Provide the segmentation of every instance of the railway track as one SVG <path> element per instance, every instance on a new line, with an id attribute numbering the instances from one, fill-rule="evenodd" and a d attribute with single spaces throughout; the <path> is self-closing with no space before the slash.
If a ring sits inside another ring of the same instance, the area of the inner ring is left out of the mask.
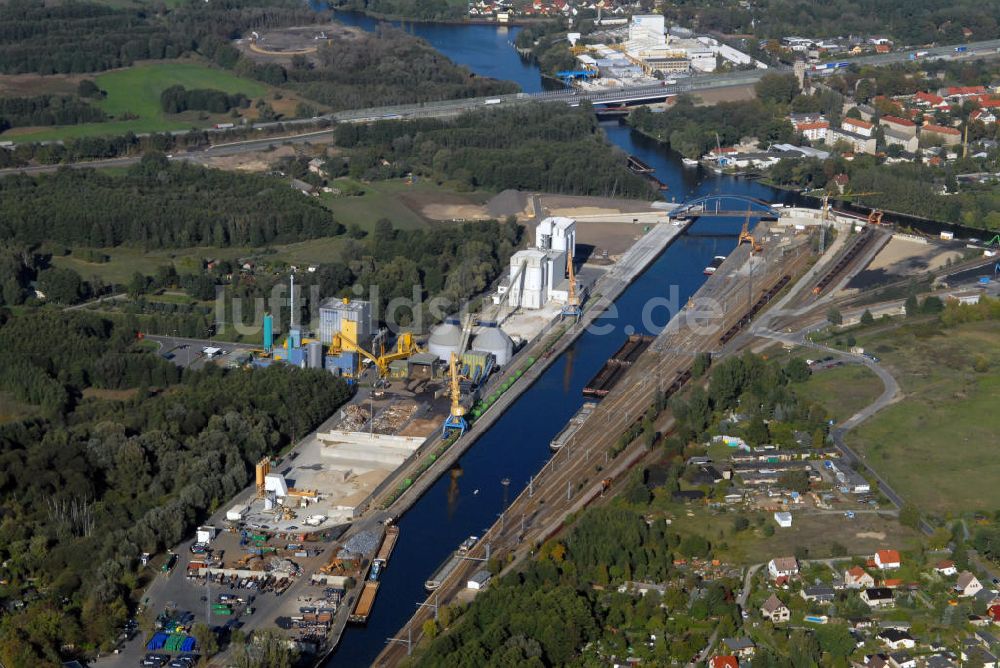
<path id="1" fill-rule="evenodd" d="M 417 610 L 395 640 L 387 646 L 372 665 L 397 666 L 409 652 L 404 638 L 421 639 L 423 622 L 434 617 L 435 605 L 448 603 L 465 588 L 465 581 L 491 557 L 522 554 L 560 531 L 567 516 L 586 507 L 606 489 L 608 479 L 617 480 L 647 452 L 641 443 L 634 441 L 615 457 L 610 454 L 624 432 L 640 421 L 658 393 L 677 393 L 689 379 L 692 357 L 721 343 L 718 332 L 741 331 L 807 261 L 808 253 L 790 253 L 771 247 L 753 262 L 763 259 L 764 275 L 755 277 L 751 286 L 760 285 L 759 289 L 748 291 L 746 279 L 739 271 L 751 258 L 748 246 L 740 246 L 697 293 L 695 300 L 707 299 L 734 306 L 722 314 L 720 325 L 709 332 L 683 325 L 676 316 L 595 410 L 583 427 L 546 463 L 471 551 L 467 558 Z"/>

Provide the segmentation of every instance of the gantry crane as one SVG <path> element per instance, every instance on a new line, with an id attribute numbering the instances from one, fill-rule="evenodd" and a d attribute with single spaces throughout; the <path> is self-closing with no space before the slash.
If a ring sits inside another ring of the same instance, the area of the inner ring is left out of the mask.
<path id="1" fill-rule="evenodd" d="M 449 416 L 445 421 L 442 428 L 442 438 L 448 438 L 451 432 L 455 430 L 459 431 L 459 436 L 463 435 L 468 428 L 468 424 L 464 417 L 466 410 L 460 403 L 461 397 L 461 391 L 459 385 L 460 379 L 457 366 L 458 357 L 453 351 L 450 356 L 450 388 L 451 406 Z"/>
<path id="2" fill-rule="evenodd" d="M 568 250 L 567 253 L 567 264 L 569 284 L 567 302 L 562 311 L 562 317 L 575 317 L 578 321 L 582 314 L 579 297 L 576 290 L 576 282 L 574 270 L 574 265 L 572 253 Z"/>

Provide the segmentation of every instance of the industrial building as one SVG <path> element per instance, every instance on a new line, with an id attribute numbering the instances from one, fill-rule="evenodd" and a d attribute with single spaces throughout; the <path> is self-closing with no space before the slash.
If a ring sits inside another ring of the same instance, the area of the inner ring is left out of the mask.
<path id="1" fill-rule="evenodd" d="M 352 349 L 352 343 L 364 347 L 368 347 L 375 332 L 371 303 L 367 301 L 334 298 L 324 301 L 319 307 L 319 341 L 324 345 L 329 346 L 333 345 L 335 336 L 340 334 L 344 340 L 343 349 Z"/>
<path id="2" fill-rule="evenodd" d="M 502 282 L 493 298 L 494 304 L 504 304 L 512 310 L 519 308 L 540 309 L 553 300 L 564 304 L 569 298 L 569 264 L 575 255 L 576 239 L 576 221 L 565 217 L 548 217 L 541 221 L 536 228 L 535 247 L 519 251 L 511 257 L 509 277 Z"/>

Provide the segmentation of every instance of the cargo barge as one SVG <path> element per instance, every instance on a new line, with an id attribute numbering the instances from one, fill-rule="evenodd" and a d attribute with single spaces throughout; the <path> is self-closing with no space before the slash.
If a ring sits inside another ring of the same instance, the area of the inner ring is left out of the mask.
<path id="1" fill-rule="evenodd" d="M 479 540 L 477 536 L 471 536 L 460 545 L 458 549 L 451 554 L 425 583 L 425 589 L 430 592 L 435 591 L 460 564 L 466 557 L 466 555 Z"/>
<path id="2" fill-rule="evenodd" d="M 628 337 L 620 349 L 614 353 L 591 380 L 583 389 L 584 396 L 599 398 L 605 397 L 633 363 L 653 341 L 653 336 L 634 334 Z"/>
<path id="3" fill-rule="evenodd" d="M 575 415 L 571 418 L 565 427 L 554 437 L 550 443 L 550 449 L 553 451 L 558 451 L 576 434 L 596 408 L 596 402 L 585 402 Z"/>
<path id="4" fill-rule="evenodd" d="M 373 565 L 377 563 L 382 569 L 386 566 L 399 536 L 399 527 L 394 525 L 387 527 L 385 535 L 379 550 L 373 561 Z"/>
<path id="5" fill-rule="evenodd" d="M 365 583 L 354 609 L 348 619 L 349 623 L 355 623 L 362 624 L 366 623 L 371 612 L 380 583 L 376 580 L 368 580 Z"/>

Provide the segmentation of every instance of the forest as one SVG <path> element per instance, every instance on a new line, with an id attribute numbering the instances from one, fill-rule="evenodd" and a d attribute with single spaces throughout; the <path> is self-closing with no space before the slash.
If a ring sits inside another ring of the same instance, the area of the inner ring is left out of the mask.
<path id="1" fill-rule="evenodd" d="M 362 34 L 352 39 L 334 40 L 319 49 L 315 66 L 303 58 L 294 59 L 287 71 L 287 87 L 315 101 L 335 109 L 353 109 L 492 95 L 517 92 L 517 84 L 477 76 L 465 68 L 455 64 L 424 41 L 395 28 L 384 27 L 376 34 Z"/>
<path id="2" fill-rule="evenodd" d="M 132 65 L 136 60 L 177 58 L 192 51 L 211 52 L 245 30 L 280 25 L 300 25 L 316 21 L 320 16 L 295 0 L 227 0 L 223 2 L 183 4 L 173 9 L 122 7 L 84 0 L 47 3 L 40 0 L 12 0 L 0 5 L 0 72 L 13 74 L 31 72 L 42 74 L 97 72 Z"/>
<path id="3" fill-rule="evenodd" d="M 0 426 L 0 554 L 4 599 L 20 598 L 27 606 L 0 618 L 0 661 L 9 668 L 59 666 L 61 648 L 91 649 L 108 646 L 133 608 L 132 594 L 142 583 L 136 568 L 141 551 L 158 552 L 177 542 L 211 510 L 248 484 L 253 463 L 264 455 L 273 455 L 318 424 L 348 398 L 348 387 L 325 372 L 276 367 L 264 370 L 224 370 L 184 371 L 135 347 L 136 325 L 82 313 L 33 311 L 7 319 L 0 326 L 0 388 L 41 405 L 44 415 Z M 88 388 L 129 390 L 126 399 L 83 399 Z M 299 396 L 293 407 L 280 397 Z"/>
<path id="4" fill-rule="evenodd" d="M 947 44 L 996 38 L 1000 15 L 1000 5 L 969 0 L 835 0 L 828 2 L 793 0 L 762 0 L 751 7 L 708 0 L 687 0 L 682 3 L 666 3 L 663 10 L 666 16 L 685 25 L 697 24 L 700 29 L 733 34 L 748 33 L 763 38 L 779 38 L 792 35 L 817 38 L 851 35 L 889 37 L 908 45 Z M 966 38 L 963 29 L 970 29 L 972 34 Z"/>
<path id="5" fill-rule="evenodd" d="M 400 177 L 410 172 L 453 182 L 459 187 L 498 190 L 510 188 L 582 195 L 651 198 L 654 194 L 649 182 L 627 170 L 624 153 L 609 144 L 590 109 L 534 104 L 471 112 L 452 120 L 383 121 L 369 125 L 339 125 L 335 132 L 337 144 L 350 150 L 349 170 L 352 176 L 371 179 Z"/>
<path id="6" fill-rule="evenodd" d="M 171 163 L 161 154 L 148 154 L 122 177 L 91 170 L 62 170 L 52 175 L 18 175 L 0 180 L 0 237 L 17 243 L 32 244 L 47 241 L 70 245 L 101 247 L 131 244 L 147 248 L 184 247 L 200 245 L 231 246 L 258 246 L 273 242 L 288 242 L 340 234 L 343 228 L 322 205 L 275 178 L 203 168 L 185 162 Z"/>
<path id="7" fill-rule="evenodd" d="M 422 20 L 457 20 L 467 17 L 467 5 L 463 2 L 455 2 L 451 0 L 334 0 L 329 4 L 340 9 L 367 12 L 375 15 L 401 17 Z"/>
<path id="8" fill-rule="evenodd" d="M 107 120 L 106 114 L 100 109 L 85 102 L 78 97 L 50 95 L 41 95 L 24 98 L 8 98 L 0 97 L 0 132 L 15 127 L 35 126 L 68 125 L 83 123 L 101 122 Z"/>

